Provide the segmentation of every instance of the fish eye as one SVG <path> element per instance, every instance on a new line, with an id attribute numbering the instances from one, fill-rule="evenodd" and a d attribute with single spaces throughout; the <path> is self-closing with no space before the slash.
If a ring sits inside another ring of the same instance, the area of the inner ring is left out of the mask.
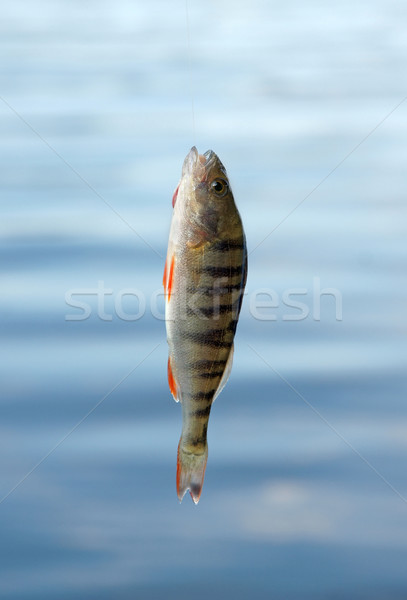
<path id="1" fill-rule="evenodd" d="M 213 190 L 216 194 L 217 195 L 221 197 L 221 196 L 225 195 L 228 189 L 228 185 L 226 181 L 222 179 L 215 179 L 211 184 L 212 191 Z"/>

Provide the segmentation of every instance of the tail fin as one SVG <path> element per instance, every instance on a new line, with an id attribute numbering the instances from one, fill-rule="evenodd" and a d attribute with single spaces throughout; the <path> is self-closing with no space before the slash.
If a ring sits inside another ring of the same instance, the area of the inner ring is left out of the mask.
<path id="1" fill-rule="evenodd" d="M 187 490 L 189 490 L 194 503 L 198 503 L 202 490 L 206 465 L 208 453 L 208 448 L 206 443 L 202 454 L 194 454 L 183 449 L 182 444 L 182 436 L 178 446 L 177 467 L 177 491 L 178 497 L 181 502 Z"/>

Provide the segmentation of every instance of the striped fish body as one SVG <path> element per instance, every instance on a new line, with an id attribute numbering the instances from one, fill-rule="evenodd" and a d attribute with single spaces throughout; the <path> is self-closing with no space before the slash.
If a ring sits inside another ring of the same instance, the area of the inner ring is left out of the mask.
<path id="1" fill-rule="evenodd" d="M 182 176 L 173 199 L 174 209 L 164 276 L 164 285 L 166 293 L 166 324 L 169 349 L 168 370 L 169 385 L 174 398 L 182 403 L 183 428 L 178 448 L 177 475 L 177 490 L 180 501 L 188 488 L 195 503 L 200 499 L 207 458 L 207 428 L 212 403 L 225 384 L 231 369 L 233 354 L 233 342 L 245 286 L 247 267 L 247 256 L 245 238 L 241 220 L 234 201 L 225 169 L 216 154 L 210 151 L 201 156 L 193 147 L 184 162 Z"/>

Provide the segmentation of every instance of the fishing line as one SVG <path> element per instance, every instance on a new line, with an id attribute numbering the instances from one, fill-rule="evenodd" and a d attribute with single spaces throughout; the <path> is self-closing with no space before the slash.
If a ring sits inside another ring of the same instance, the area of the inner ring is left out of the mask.
<path id="1" fill-rule="evenodd" d="M 191 104 L 192 120 L 193 144 L 196 147 L 196 134 L 195 121 L 194 98 L 192 80 L 191 50 L 190 31 L 190 26 L 189 11 L 188 0 L 185 0 L 186 18 L 187 49 L 188 67 L 188 81 L 190 100 Z"/>

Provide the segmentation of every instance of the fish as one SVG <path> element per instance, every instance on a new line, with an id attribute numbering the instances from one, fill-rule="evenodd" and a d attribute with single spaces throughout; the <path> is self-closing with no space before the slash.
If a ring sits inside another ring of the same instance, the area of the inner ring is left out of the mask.
<path id="1" fill-rule="evenodd" d="M 165 299 L 165 320 L 169 353 L 167 370 L 169 387 L 174 399 L 182 405 L 182 431 L 178 446 L 176 484 L 180 503 L 188 489 L 195 504 L 200 500 L 208 455 L 207 435 L 208 423 L 213 402 L 225 385 L 231 372 L 234 348 L 234 338 L 242 303 L 247 274 L 247 255 L 246 240 L 241 218 L 236 206 L 226 170 L 217 155 L 210 149 L 201 156 L 194 145 L 184 160 L 181 178 L 172 198 L 173 212 L 163 279 Z"/>

